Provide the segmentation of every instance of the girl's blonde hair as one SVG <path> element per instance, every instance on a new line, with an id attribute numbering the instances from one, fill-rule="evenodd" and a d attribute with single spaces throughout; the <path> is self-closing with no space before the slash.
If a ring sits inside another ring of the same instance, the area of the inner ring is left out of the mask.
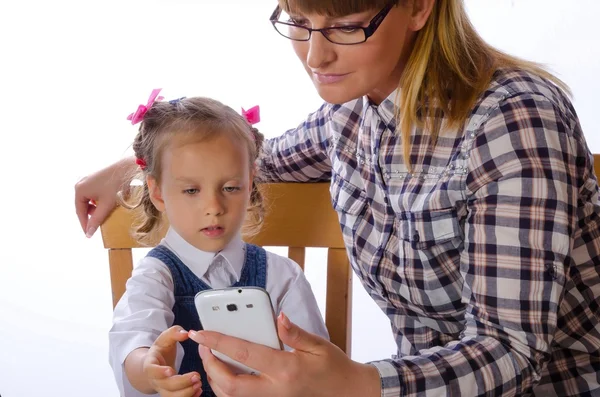
<path id="1" fill-rule="evenodd" d="M 139 242 L 146 245 L 155 240 L 164 220 L 161 214 L 151 202 L 146 177 L 151 176 L 160 181 L 162 166 L 161 161 L 163 151 L 176 135 L 192 143 L 212 138 L 218 134 L 228 134 L 232 139 L 244 142 L 248 149 L 251 170 L 255 168 L 255 162 L 261 151 L 264 137 L 257 129 L 252 127 L 242 116 L 229 107 L 214 99 L 199 97 L 195 97 L 167 102 L 155 102 L 145 115 L 133 143 L 133 149 L 137 159 L 143 160 L 143 164 L 133 177 L 144 182 L 141 189 L 134 189 L 134 193 L 129 198 L 119 197 L 119 203 L 125 207 L 136 211 L 136 221 L 134 227 L 133 237 Z M 246 236 L 254 235 L 260 230 L 264 217 L 264 207 L 263 198 L 256 184 L 258 176 L 254 177 L 246 221 L 241 232 Z"/>
<path id="2" fill-rule="evenodd" d="M 503 68 L 514 68 L 533 73 L 554 83 L 564 91 L 570 93 L 566 84 L 534 62 L 525 61 L 501 52 L 485 42 L 475 30 L 468 17 L 462 0 L 435 0 L 432 12 L 425 25 L 416 35 L 413 49 L 401 76 L 398 93 L 396 111 L 397 126 L 402 135 L 403 152 L 406 164 L 410 167 L 411 131 L 416 126 L 428 132 L 434 142 L 439 134 L 443 123 L 446 128 L 462 128 L 478 98 L 489 86 L 495 72 Z M 280 6 L 287 11 L 293 10 L 330 16 L 342 16 L 385 7 L 391 0 L 279 0 Z M 414 0 L 395 0 L 395 6 L 410 6 Z"/>

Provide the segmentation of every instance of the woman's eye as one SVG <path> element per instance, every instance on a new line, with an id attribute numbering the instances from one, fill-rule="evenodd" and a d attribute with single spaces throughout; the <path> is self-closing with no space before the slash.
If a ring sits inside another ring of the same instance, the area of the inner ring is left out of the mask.
<path id="1" fill-rule="evenodd" d="M 294 18 L 290 17 L 287 22 L 288 23 L 299 26 L 306 26 L 307 22 L 308 21 L 298 18 Z"/>
<path id="2" fill-rule="evenodd" d="M 337 27 L 338 30 L 343 33 L 355 33 L 359 28 L 355 26 L 347 26 L 345 27 Z"/>
<path id="3" fill-rule="evenodd" d="M 199 189 L 193 188 L 189 189 L 185 189 L 183 192 L 184 194 L 189 195 L 193 195 L 198 193 L 199 191 Z"/>
<path id="4" fill-rule="evenodd" d="M 223 190 L 228 193 L 232 193 L 240 190 L 240 188 L 238 187 L 231 186 L 227 187 L 224 187 Z"/>

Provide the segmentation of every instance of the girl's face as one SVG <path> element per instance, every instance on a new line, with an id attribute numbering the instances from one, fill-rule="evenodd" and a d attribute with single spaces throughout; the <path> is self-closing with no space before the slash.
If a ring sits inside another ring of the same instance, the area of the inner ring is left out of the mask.
<path id="1" fill-rule="evenodd" d="M 200 142 L 188 143 L 182 142 L 176 138 L 162 152 L 162 172 L 159 184 L 152 177 L 148 177 L 148 185 L 153 203 L 161 212 L 165 212 L 171 226 L 190 244 L 203 251 L 217 252 L 223 249 L 232 239 L 238 235 L 245 219 L 252 185 L 253 176 L 249 164 L 249 154 L 244 142 L 234 140 L 227 134 L 218 134 L 214 137 Z"/>
<path id="2" fill-rule="evenodd" d="M 378 104 L 397 88 L 406 62 L 412 50 L 415 34 L 425 23 L 419 9 L 420 3 L 433 3 L 433 0 L 411 1 L 407 6 L 399 5 L 393 7 L 373 35 L 365 43 L 350 45 L 342 45 L 331 43 L 319 32 L 313 32 L 310 41 L 293 41 L 293 47 L 321 97 L 327 102 L 339 104 L 367 95 L 374 103 Z M 350 25 L 366 27 L 374 16 L 381 10 L 375 10 L 334 18 L 316 14 L 304 15 L 291 13 L 290 17 L 293 23 L 312 28 L 320 28 Z"/>

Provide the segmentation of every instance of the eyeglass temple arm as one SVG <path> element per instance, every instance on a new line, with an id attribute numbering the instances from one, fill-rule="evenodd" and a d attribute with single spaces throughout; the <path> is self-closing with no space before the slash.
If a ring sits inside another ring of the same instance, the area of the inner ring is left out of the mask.
<path id="1" fill-rule="evenodd" d="M 279 5 L 275 8 L 275 9 L 270 18 L 270 21 L 276 21 L 278 19 L 281 12 L 281 9 Z"/>

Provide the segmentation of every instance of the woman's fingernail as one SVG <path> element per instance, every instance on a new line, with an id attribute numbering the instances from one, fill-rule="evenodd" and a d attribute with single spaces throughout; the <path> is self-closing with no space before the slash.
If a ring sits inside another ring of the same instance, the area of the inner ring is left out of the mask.
<path id="1" fill-rule="evenodd" d="M 280 319 L 284 327 L 289 330 L 291 327 L 291 323 L 287 316 L 282 312 L 280 314 Z"/>
<path id="2" fill-rule="evenodd" d="M 200 344 L 203 344 L 205 340 L 204 336 L 202 334 L 195 331 L 190 331 L 189 333 L 191 338 L 195 341 Z"/>
<path id="3" fill-rule="evenodd" d="M 193 386 L 193 390 L 196 391 L 197 391 L 201 388 L 201 384 L 199 383 L 195 383 Z"/>
<path id="4" fill-rule="evenodd" d="M 89 227 L 86 232 L 86 236 L 87 238 L 91 238 L 94 234 L 97 228 L 95 227 Z"/>
<path id="5" fill-rule="evenodd" d="M 186 334 L 188 334 L 188 330 L 187 332 L 186 330 L 182 328 L 182 329 L 179 330 L 179 333 Z"/>
<path id="6" fill-rule="evenodd" d="M 191 382 L 194 383 L 196 383 L 200 381 L 200 377 L 197 375 L 193 375 L 191 378 Z"/>

